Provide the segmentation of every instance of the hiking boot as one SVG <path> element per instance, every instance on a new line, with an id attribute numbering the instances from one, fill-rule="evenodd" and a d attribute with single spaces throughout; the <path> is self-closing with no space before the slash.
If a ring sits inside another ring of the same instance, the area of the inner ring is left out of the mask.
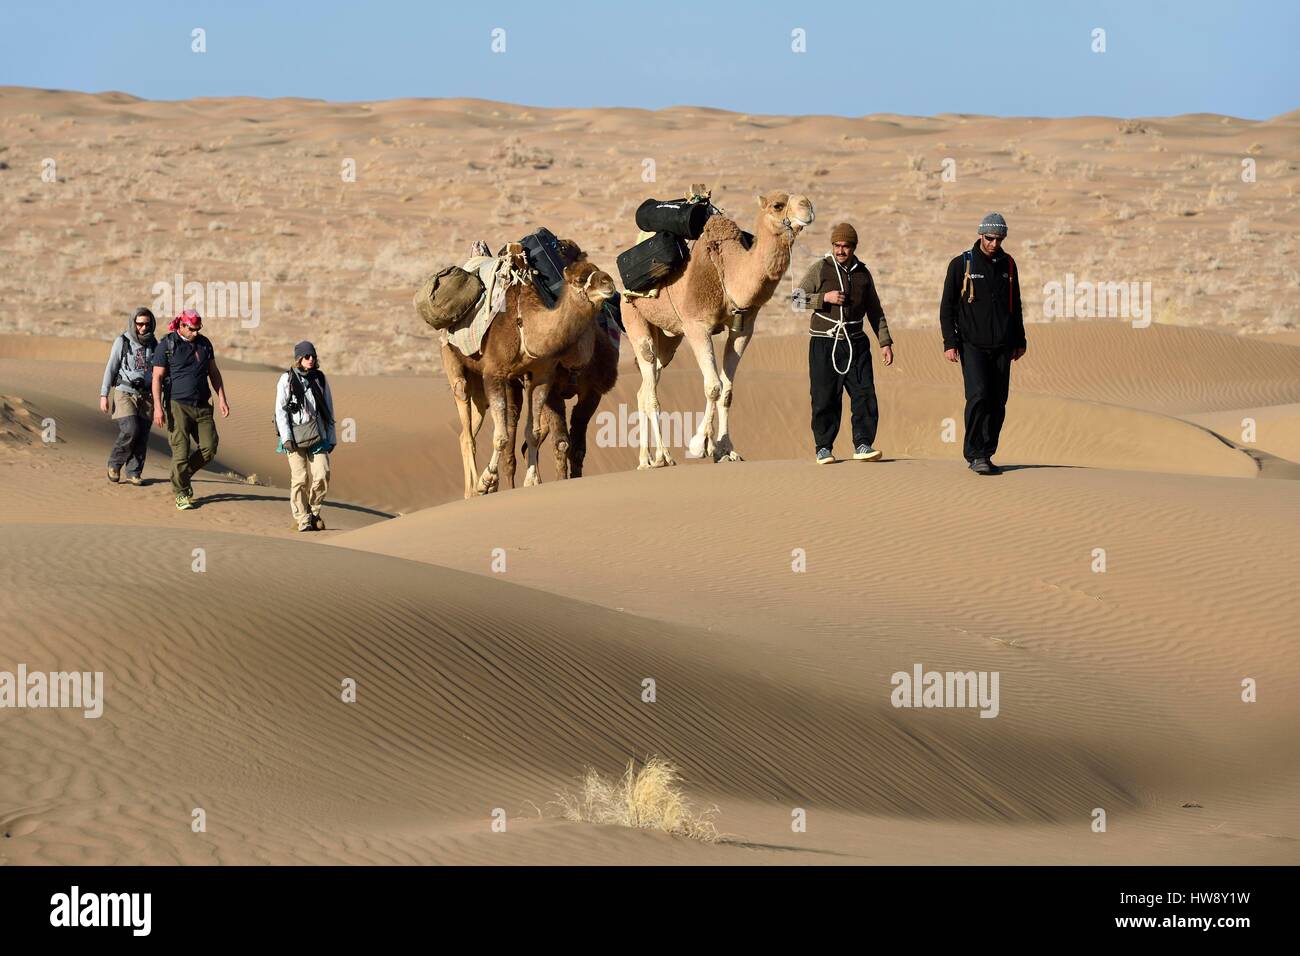
<path id="1" fill-rule="evenodd" d="M 819 448 L 816 453 L 816 462 L 819 464 L 834 463 L 835 459 L 831 450 L 827 448 Z"/>
<path id="2" fill-rule="evenodd" d="M 313 524 L 309 523 L 308 524 L 297 527 L 297 531 L 301 533 L 306 532 L 314 531 L 315 529 Z"/>
<path id="3" fill-rule="evenodd" d="M 143 486 L 144 482 L 141 476 L 131 476 L 126 480 L 134 486 Z"/>
<path id="4" fill-rule="evenodd" d="M 883 453 L 875 449 L 869 444 L 864 443 L 856 446 L 854 456 L 854 460 L 873 461 L 880 459 Z"/>
<path id="5" fill-rule="evenodd" d="M 996 475 L 1001 474 L 1001 469 L 997 466 L 988 458 L 975 458 L 970 463 L 970 469 L 977 474 L 982 475 Z"/>
<path id="6" fill-rule="evenodd" d="M 174 497 L 177 510 L 190 510 L 194 508 L 192 497 L 182 494 L 178 494 Z"/>
<path id="7" fill-rule="evenodd" d="M 107 467 L 107 477 L 110 482 L 116 483 L 120 481 L 120 469 L 115 469 L 111 467 Z"/>
<path id="8" fill-rule="evenodd" d="M 323 531 L 327 529 L 320 515 L 312 515 L 311 520 L 312 529 L 318 531 Z"/>

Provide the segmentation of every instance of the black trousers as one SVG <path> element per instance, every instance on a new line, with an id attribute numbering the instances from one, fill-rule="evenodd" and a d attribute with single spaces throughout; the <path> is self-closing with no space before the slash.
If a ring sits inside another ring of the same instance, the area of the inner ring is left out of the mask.
<path id="1" fill-rule="evenodd" d="M 990 458 L 997 450 L 1000 434 L 1005 418 L 1005 407 L 1008 400 L 1012 349 L 1008 347 L 984 348 L 967 344 L 962 346 L 959 351 L 964 380 L 966 401 L 965 420 L 964 455 L 968 462 L 978 458 Z"/>
<path id="2" fill-rule="evenodd" d="M 119 434 L 110 453 L 108 467 L 118 471 L 126 464 L 128 478 L 141 476 L 148 447 L 148 442 L 152 421 L 133 414 L 117 420 L 119 427 Z"/>
<path id="3" fill-rule="evenodd" d="M 823 336 L 810 336 L 809 361 L 814 449 L 832 448 L 840 426 L 842 414 L 842 396 L 845 391 L 849 393 L 854 446 L 874 443 L 878 429 L 879 412 L 873 377 L 871 357 L 871 342 L 865 334 L 852 336 L 852 360 L 849 361 L 849 342 L 842 338 L 837 341 Z M 832 359 L 841 368 L 848 366 L 847 374 L 838 374 Z"/>

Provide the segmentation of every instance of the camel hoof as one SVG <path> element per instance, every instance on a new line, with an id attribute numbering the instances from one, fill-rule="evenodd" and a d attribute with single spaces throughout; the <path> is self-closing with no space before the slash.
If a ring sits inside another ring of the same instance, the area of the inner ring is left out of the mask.
<path id="1" fill-rule="evenodd" d="M 496 473 L 485 471 L 480 477 L 477 487 L 477 494 L 484 495 L 491 493 L 497 490 L 499 486 L 499 479 Z"/>
<path id="2" fill-rule="evenodd" d="M 692 458 L 703 458 L 706 452 L 706 439 L 702 436 L 696 436 L 692 437 L 688 445 L 688 456 Z"/>
<path id="3" fill-rule="evenodd" d="M 532 487 L 540 484 L 540 478 L 536 469 L 530 466 L 526 474 L 524 483 L 524 487 Z"/>
<path id="4" fill-rule="evenodd" d="M 676 462 L 666 450 L 659 453 L 654 463 L 654 467 L 668 467 L 675 466 Z"/>
<path id="5" fill-rule="evenodd" d="M 740 462 L 744 461 L 743 457 L 733 450 L 716 458 L 716 462 Z"/>

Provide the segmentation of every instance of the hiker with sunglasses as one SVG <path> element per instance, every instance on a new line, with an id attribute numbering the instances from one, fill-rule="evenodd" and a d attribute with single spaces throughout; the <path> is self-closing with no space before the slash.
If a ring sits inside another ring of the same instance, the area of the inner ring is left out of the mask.
<path id="1" fill-rule="evenodd" d="M 172 487 L 178 511 L 194 508 L 192 481 L 193 474 L 215 458 L 219 441 L 210 400 L 214 389 L 222 417 L 228 417 L 230 413 L 221 374 L 217 366 L 211 341 L 201 334 L 202 320 L 195 310 L 186 310 L 169 324 L 169 333 L 159 341 L 153 356 L 153 374 L 154 424 L 160 426 L 166 423 L 172 452 Z"/>
<path id="2" fill-rule="evenodd" d="M 946 360 L 961 364 L 966 396 L 964 454 L 971 470 L 980 475 L 998 475 L 1002 470 L 991 460 L 997 449 L 1009 392 L 1011 363 L 1026 355 L 1026 342 L 1018 272 L 1013 258 L 1002 248 L 1008 229 L 1004 218 L 996 212 L 987 214 L 979 225 L 978 238 L 972 248 L 950 260 L 939 313 Z"/>
<path id="3" fill-rule="evenodd" d="M 293 366 L 280 377 L 275 402 L 275 419 L 280 441 L 276 451 L 286 454 L 290 467 L 290 506 L 295 523 L 299 532 L 326 530 L 320 513 L 327 492 L 330 475 L 329 454 L 335 446 L 335 426 L 334 411 L 329 383 L 321 370 L 314 345 L 307 340 L 295 345 Z"/>
<path id="4" fill-rule="evenodd" d="M 154 334 L 156 323 L 155 317 L 149 309 L 140 307 L 127 323 L 127 330 L 115 339 L 104 373 L 101 389 L 100 409 L 117 423 L 119 432 L 107 462 L 107 479 L 115 483 L 120 482 L 125 465 L 129 484 L 138 486 L 143 484 L 142 473 L 153 415 L 150 383 L 152 360 L 157 341 Z"/>

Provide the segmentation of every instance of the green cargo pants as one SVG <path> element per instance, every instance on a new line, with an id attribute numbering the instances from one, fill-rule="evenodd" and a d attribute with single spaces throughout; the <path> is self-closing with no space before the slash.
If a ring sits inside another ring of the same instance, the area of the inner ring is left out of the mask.
<path id="1" fill-rule="evenodd" d="M 219 440 L 213 415 L 213 409 L 210 405 L 194 406 L 172 401 L 168 405 L 168 422 L 169 442 L 172 453 L 172 468 L 171 477 L 173 493 L 193 497 L 191 482 L 193 474 L 215 458 Z"/>

